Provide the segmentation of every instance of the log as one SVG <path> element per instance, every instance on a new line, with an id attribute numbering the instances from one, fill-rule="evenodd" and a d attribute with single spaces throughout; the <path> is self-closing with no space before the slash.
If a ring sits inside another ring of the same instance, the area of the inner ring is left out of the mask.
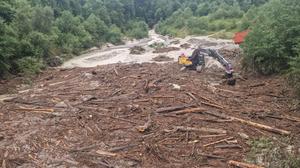
<path id="1" fill-rule="evenodd" d="M 202 104 L 213 107 L 221 109 L 223 109 L 225 108 L 216 104 L 213 104 L 201 101 Z"/>
<path id="2" fill-rule="evenodd" d="M 175 96 L 166 96 L 159 95 L 155 96 L 152 96 L 152 98 L 158 98 L 156 99 L 163 98 L 167 98 L 165 99 L 170 98 L 175 98 Z"/>
<path id="3" fill-rule="evenodd" d="M 200 103 L 205 105 L 221 109 L 224 109 L 224 107 L 221 107 L 223 106 L 216 104 L 218 103 L 209 103 L 201 101 L 199 104 L 198 100 L 192 93 L 188 92 L 186 94 L 192 98 L 192 99 L 196 101 L 199 106 L 200 104 Z M 212 101 L 208 99 L 201 96 L 200 95 L 201 98 L 207 101 L 212 102 Z"/>
<path id="4" fill-rule="evenodd" d="M 100 155 L 111 157 L 117 156 L 118 155 L 114 153 L 101 150 L 97 150 L 96 153 Z"/>
<path id="5" fill-rule="evenodd" d="M 267 84 L 265 83 L 257 83 L 259 84 L 255 84 L 248 86 L 251 88 L 259 87 L 264 86 Z"/>
<path id="6" fill-rule="evenodd" d="M 201 108 L 190 108 L 186 109 L 177 111 L 174 111 L 171 113 L 178 114 L 193 113 L 200 113 L 206 110 L 207 109 Z"/>
<path id="7" fill-rule="evenodd" d="M 228 138 L 227 138 L 213 142 L 202 146 L 205 147 L 206 147 L 217 144 L 228 141 L 229 140 L 235 139 L 233 138 L 235 137 L 230 137 Z"/>
<path id="8" fill-rule="evenodd" d="M 191 98 L 197 102 L 198 102 L 198 100 L 192 93 L 188 92 L 186 92 L 187 95 L 191 97 Z"/>
<path id="9" fill-rule="evenodd" d="M 222 137 L 226 136 L 228 134 L 219 134 L 215 135 L 208 135 L 198 136 L 198 138 L 209 138 Z"/>
<path id="10" fill-rule="evenodd" d="M 296 122 L 300 122 L 300 118 L 291 116 L 284 115 L 283 118 L 284 118 L 291 121 Z"/>
<path id="11" fill-rule="evenodd" d="M 241 123 L 245 124 L 258 128 L 271 132 L 276 133 L 283 135 L 290 135 L 291 133 L 292 132 L 280 129 L 265 125 L 257 123 L 250 121 L 249 121 L 235 117 L 230 117 L 232 120 L 241 122 Z"/>
<path id="12" fill-rule="evenodd" d="M 229 116 L 227 115 L 214 112 L 204 112 L 204 113 L 215 116 L 228 119 L 231 120 L 241 122 L 243 124 L 247 124 L 247 125 L 262 129 L 267 131 L 283 135 L 290 135 L 291 133 L 292 132 L 280 129 L 265 125 L 257 123 L 250 121 L 249 121 L 239 118 L 231 116 Z"/>
<path id="13" fill-rule="evenodd" d="M 231 166 L 235 166 L 241 168 L 263 168 L 265 167 L 254 165 L 255 164 L 251 164 L 235 161 L 232 160 L 228 161 L 228 164 Z"/>
<path id="14" fill-rule="evenodd" d="M 215 148 L 219 148 L 223 149 L 228 148 L 234 148 L 241 149 L 243 148 L 239 145 L 234 144 L 231 144 L 227 145 L 219 145 L 215 146 Z"/>
<path id="15" fill-rule="evenodd" d="M 199 155 L 205 157 L 215 159 L 222 159 L 222 160 L 226 158 L 220 156 L 208 154 L 202 153 L 198 153 Z"/>
<path id="16" fill-rule="evenodd" d="M 113 69 L 116 75 L 119 76 L 119 74 L 115 66 L 114 67 Z"/>
<path id="17" fill-rule="evenodd" d="M 226 134 L 227 132 L 226 130 L 218 129 L 207 128 L 203 127 L 199 128 L 191 127 L 178 126 L 174 126 L 174 129 L 180 131 L 190 131 L 205 132 L 209 133 L 222 134 Z"/>
<path id="18" fill-rule="evenodd" d="M 38 112 L 36 111 L 42 112 L 46 112 L 50 113 L 54 112 L 54 109 L 42 109 L 28 108 L 17 108 L 13 110 L 24 111 L 31 111 Z"/>
<path id="19" fill-rule="evenodd" d="M 168 107 L 160 108 L 155 111 L 155 113 L 166 113 L 178 110 L 181 110 L 186 108 L 193 107 L 193 105 L 184 105 L 180 106 L 176 106 Z"/>

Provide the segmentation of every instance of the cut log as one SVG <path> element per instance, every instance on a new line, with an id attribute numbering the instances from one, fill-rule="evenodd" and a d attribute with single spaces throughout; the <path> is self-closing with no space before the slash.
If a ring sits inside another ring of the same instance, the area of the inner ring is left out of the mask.
<path id="1" fill-rule="evenodd" d="M 292 132 L 276 128 L 261 124 L 250 121 L 249 121 L 235 117 L 230 117 L 232 120 L 241 122 L 241 123 L 245 124 L 258 128 L 271 132 L 276 133 L 283 135 L 290 135 L 291 133 Z"/>
<path id="2" fill-rule="evenodd" d="M 213 107 L 221 109 L 223 109 L 225 108 L 216 104 L 213 104 L 201 101 L 202 104 Z"/>
<path id="3" fill-rule="evenodd" d="M 203 127 L 199 128 L 191 127 L 178 126 L 174 126 L 174 129 L 180 131 L 190 131 L 205 132 L 209 133 L 222 134 L 226 134 L 227 132 L 226 130 L 218 129 L 207 128 Z"/>
<path id="4" fill-rule="evenodd" d="M 166 113 L 174 111 L 181 110 L 186 108 L 193 107 L 193 105 L 184 105 L 180 106 L 176 106 L 168 107 L 160 108 L 155 111 L 157 113 Z"/>
<path id="5" fill-rule="evenodd" d="M 110 152 L 99 150 L 97 150 L 96 153 L 100 155 L 105 156 L 112 157 L 117 156 L 117 154 Z"/>
<path id="6" fill-rule="evenodd" d="M 231 166 L 235 166 L 241 168 L 263 168 L 265 167 L 254 165 L 255 164 L 251 164 L 235 161 L 232 160 L 228 161 L 228 164 Z"/>
<path id="7" fill-rule="evenodd" d="M 265 83 L 257 83 L 259 84 L 255 84 L 248 86 L 251 88 L 259 87 L 264 86 L 267 84 Z"/>
<path id="8" fill-rule="evenodd" d="M 228 134 L 219 134 L 215 135 L 208 135 L 198 136 L 198 138 L 210 138 L 223 137 L 227 135 Z"/>
<path id="9" fill-rule="evenodd" d="M 174 111 L 171 113 L 178 114 L 193 113 L 200 113 L 205 111 L 207 109 L 201 108 L 190 108 L 186 109 L 177 111 Z"/>
<path id="10" fill-rule="evenodd" d="M 213 112 L 204 112 L 204 113 L 215 116 L 228 119 L 231 120 L 240 122 L 244 124 L 265 130 L 271 132 L 283 135 L 290 135 L 291 133 L 292 132 L 288 131 L 280 129 L 265 125 L 257 123 L 250 121 L 245 120 L 240 118 L 235 117 L 226 115 L 224 114 Z"/>
<path id="11" fill-rule="evenodd" d="M 157 99 L 162 98 L 167 98 L 165 99 L 170 98 L 176 98 L 173 96 L 166 96 L 159 95 L 155 96 L 152 96 L 152 98 L 159 98 Z"/>
<path id="12" fill-rule="evenodd" d="M 230 148 L 241 149 L 243 148 L 239 145 L 234 144 L 230 144 L 228 145 L 218 145 L 214 147 L 217 148 L 222 148 L 220 149 Z"/>
<path id="13" fill-rule="evenodd" d="M 205 147 L 206 147 L 217 144 L 228 141 L 229 140 L 235 139 L 233 138 L 235 137 L 230 137 L 228 138 L 227 138 L 213 142 L 202 146 Z"/>
<path id="14" fill-rule="evenodd" d="M 213 159 L 222 159 L 222 160 L 226 158 L 220 156 L 208 154 L 202 153 L 198 153 L 199 155 L 205 157 Z"/>
<path id="15" fill-rule="evenodd" d="M 300 118 L 296 117 L 290 116 L 285 115 L 285 116 L 282 117 L 284 118 L 291 121 L 296 122 L 300 122 Z"/>
<path id="16" fill-rule="evenodd" d="M 54 109 L 42 109 L 28 108 L 17 108 L 13 110 L 22 111 L 32 111 L 36 112 L 37 111 L 42 112 L 46 112 L 50 113 L 54 112 Z"/>
<path id="17" fill-rule="evenodd" d="M 216 104 L 218 103 L 209 103 L 201 101 L 202 102 L 199 103 L 198 99 L 192 94 L 193 93 L 188 92 L 186 94 L 191 97 L 195 102 L 196 100 L 196 102 L 199 106 L 200 104 L 200 103 L 205 105 L 212 107 L 219 108 L 220 109 L 224 109 L 224 107 L 221 107 L 223 106 Z M 207 101 L 212 102 L 212 101 L 208 99 L 201 96 L 200 95 L 201 98 Z"/>

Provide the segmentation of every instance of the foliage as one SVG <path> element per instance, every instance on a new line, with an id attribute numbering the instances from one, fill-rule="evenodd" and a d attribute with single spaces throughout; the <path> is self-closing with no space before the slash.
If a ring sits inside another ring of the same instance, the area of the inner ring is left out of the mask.
<path id="1" fill-rule="evenodd" d="M 31 76 L 35 75 L 40 72 L 43 67 L 43 63 L 39 59 L 31 57 L 24 57 L 18 60 L 17 61 L 17 65 L 20 73 L 24 75 L 25 76 Z"/>
<path id="2" fill-rule="evenodd" d="M 124 36 L 132 38 L 140 39 L 148 36 L 148 30 L 158 24 L 156 27 L 159 32 L 175 36 L 185 36 L 191 34 L 206 34 L 225 29 L 229 31 L 235 29 L 237 22 L 232 20 L 239 19 L 242 13 L 247 11 L 251 5 L 259 6 L 267 0 L 252 0 L 249 4 L 249 0 L 153 0 L 149 1 L 143 0 L 1 0 L 0 6 L 0 77 L 8 73 L 19 73 L 28 70 L 22 70 L 23 64 L 42 63 L 54 56 L 67 57 L 74 54 L 80 54 L 80 52 L 94 46 L 99 46 L 108 42 L 116 44 L 121 43 Z M 31 58 L 39 60 L 39 61 L 29 59 Z"/>
<path id="3" fill-rule="evenodd" d="M 247 156 L 247 161 L 256 164 L 263 164 L 267 167 L 278 168 L 298 168 L 300 165 L 300 160 L 298 156 L 292 151 L 288 148 L 284 148 L 277 144 L 266 138 L 261 138 L 259 139 L 255 139 L 248 141 L 248 146 L 249 144 L 251 148 Z"/>
<path id="4" fill-rule="evenodd" d="M 143 21 L 135 21 L 131 20 L 133 21 L 129 21 L 126 29 L 129 30 L 126 33 L 128 37 L 137 38 L 135 39 L 140 39 L 146 37 L 148 37 L 148 25 Z"/>
<path id="5" fill-rule="evenodd" d="M 246 66 L 259 72 L 264 74 L 268 74 L 277 73 L 290 67 L 288 63 L 293 58 L 297 57 L 298 54 L 297 51 L 299 48 L 300 26 L 300 1 L 296 0 L 272 0 L 272 1 L 263 6 L 259 12 L 256 20 L 254 25 L 250 27 L 251 31 L 247 37 L 243 47 L 246 55 L 244 61 Z"/>
<path id="6" fill-rule="evenodd" d="M 228 34 L 233 34 L 230 32 L 236 31 L 239 23 L 244 13 L 244 11 L 240 8 L 248 8 L 244 6 L 244 1 L 240 1 L 241 3 L 236 2 L 238 1 L 225 1 L 219 0 L 217 1 L 202 1 L 198 5 L 190 6 L 184 10 L 180 9 L 176 11 L 169 17 L 165 20 L 160 22 L 159 23 L 156 30 L 160 33 L 166 35 L 178 36 L 185 35 L 206 35 L 217 32 L 225 30 L 227 35 L 226 38 L 228 38 Z"/>
<path id="7" fill-rule="evenodd" d="M 122 34 L 121 30 L 116 25 L 112 25 L 110 28 L 110 30 L 107 34 L 107 41 L 113 43 L 113 44 L 117 44 L 121 42 L 122 40 L 121 41 Z"/>

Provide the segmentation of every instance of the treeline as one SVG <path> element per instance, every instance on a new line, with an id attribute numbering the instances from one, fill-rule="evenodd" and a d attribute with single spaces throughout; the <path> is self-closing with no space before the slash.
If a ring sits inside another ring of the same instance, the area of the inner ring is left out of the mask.
<path id="1" fill-rule="evenodd" d="M 124 37 L 140 39 L 148 36 L 148 26 L 143 17 L 138 17 L 145 15 L 144 11 L 140 11 L 135 1 L 131 0 L 2 0 L 0 3 L 0 77 L 8 73 L 20 73 L 33 74 L 46 65 L 47 61 L 57 55 L 65 57 L 76 54 L 85 49 L 95 46 L 100 46 L 106 43 L 120 44 Z"/>
<path id="2" fill-rule="evenodd" d="M 186 1 L 182 8 L 173 13 L 171 16 L 166 19 L 161 21 L 157 27 L 157 31 L 162 34 L 167 35 L 175 36 L 179 36 L 183 37 L 189 35 L 206 35 L 218 32 L 220 31 L 220 35 L 215 37 L 228 38 L 232 38 L 234 32 L 245 28 L 245 25 L 242 25 L 241 20 L 244 15 L 250 10 L 250 11 L 255 9 L 259 6 L 265 4 L 268 0 L 217 0 L 194 0 L 192 1 Z"/>
<path id="3" fill-rule="evenodd" d="M 263 74 L 288 73 L 292 83 L 300 91 L 300 0 L 295 0 L 0 0 L 0 78 L 9 73 L 35 74 L 48 63 L 55 55 L 64 58 L 78 54 L 83 50 L 95 46 L 100 46 L 106 43 L 120 44 L 124 39 L 133 38 L 140 39 L 148 36 L 148 30 L 155 26 L 156 31 L 164 35 L 178 36 L 195 35 L 204 35 L 219 32 L 216 37 L 231 37 L 234 32 L 250 29 L 250 33 L 242 47 L 245 53 L 244 64 L 247 68 Z"/>

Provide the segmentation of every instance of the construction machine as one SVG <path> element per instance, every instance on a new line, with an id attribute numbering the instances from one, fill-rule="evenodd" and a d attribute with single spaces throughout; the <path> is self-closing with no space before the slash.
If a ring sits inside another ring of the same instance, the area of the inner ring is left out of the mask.
<path id="1" fill-rule="evenodd" d="M 199 72 L 203 71 L 202 70 L 205 66 L 205 56 L 207 56 L 211 57 L 215 59 L 219 62 L 221 63 L 225 70 L 225 76 L 227 80 L 227 84 L 230 85 L 235 85 L 236 81 L 233 76 L 234 71 L 232 65 L 217 51 L 213 49 L 205 49 L 199 48 L 195 50 L 194 51 L 192 55 L 193 56 L 188 57 L 183 54 L 179 57 L 178 61 L 179 65 L 183 65 L 185 69 L 186 68 L 190 70 L 195 70 Z"/>

